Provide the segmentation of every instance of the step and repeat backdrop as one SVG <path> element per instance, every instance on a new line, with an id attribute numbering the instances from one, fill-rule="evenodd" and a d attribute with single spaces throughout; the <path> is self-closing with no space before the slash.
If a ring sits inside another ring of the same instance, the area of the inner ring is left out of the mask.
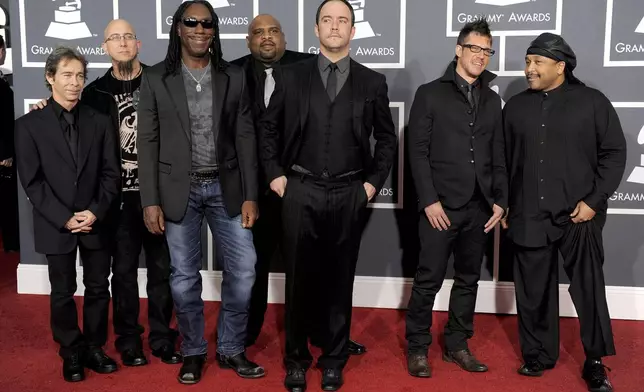
<path id="1" fill-rule="evenodd" d="M 611 199 L 609 217 L 605 230 L 606 262 L 606 282 L 608 286 L 644 287 L 644 147 L 644 0 L 352 0 L 356 15 L 356 32 L 350 52 L 354 59 L 386 75 L 392 112 L 400 140 L 398 157 L 386 185 L 370 206 L 370 218 L 364 234 L 358 267 L 358 275 L 377 279 L 414 277 L 418 254 L 416 197 L 405 153 L 405 127 L 416 88 L 440 76 L 453 57 L 458 30 L 467 22 L 485 16 L 492 24 L 496 54 L 487 68 L 498 75 L 491 86 L 505 101 L 526 87 L 523 72 L 525 50 L 533 38 L 545 31 L 562 34 L 578 55 L 577 77 L 604 92 L 613 103 L 620 117 L 628 143 L 628 164 L 622 183 Z M 9 0 L 13 77 L 17 115 L 23 114 L 33 102 L 48 96 L 44 83 L 43 68 L 46 57 L 58 43 L 73 46 L 89 58 L 89 81 L 101 76 L 110 66 L 109 59 L 101 48 L 104 27 L 112 18 L 125 18 L 132 23 L 142 44 L 140 58 L 147 64 L 159 63 L 165 56 L 172 15 L 182 0 Z M 258 13 L 271 13 L 281 21 L 289 49 L 312 53 L 319 51 L 314 31 L 315 13 L 320 0 L 210 0 L 219 17 L 224 58 L 232 60 L 248 53 L 245 40 L 249 23 Z M 511 258 L 503 233 L 499 231 L 491 239 L 482 278 L 487 282 L 512 281 Z M 45 264 L 45 258 L 33 252 L 30 206 L 23 193 L 20 201 L 22 264 Z M 204 271 L 217 271 L 217 258 L 206 228 L 204 228 Z M 6 13 L 0 13 L 0 31 L 9 20 Z M 279 273 L 283 268 L 277 263 L 272 270 Z M 561 282 L 567 282 L 562 271 Z"/>

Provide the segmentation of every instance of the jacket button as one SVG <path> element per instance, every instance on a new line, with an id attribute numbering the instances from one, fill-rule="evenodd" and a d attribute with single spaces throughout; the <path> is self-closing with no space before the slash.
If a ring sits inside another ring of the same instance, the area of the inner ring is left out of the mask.
<path id="1" fill-rule="evenodd" d="M 472 123 L 471 121 L 469 124 L 470 127 L 473 127 L 474 125 L 473 121 Z"/>

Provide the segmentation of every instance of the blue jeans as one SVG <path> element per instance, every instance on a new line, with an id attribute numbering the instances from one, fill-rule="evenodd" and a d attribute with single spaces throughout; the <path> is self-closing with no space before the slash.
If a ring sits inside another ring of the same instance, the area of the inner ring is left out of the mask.
<path id="1" fill-rule="evenodd" d="M 181 352 L 185 356 L 207 354 L 207 342 L 204 337 L 204 304 L 202 298 L 202 277 L 200 272 L 202 265 L 201 227 L 204 216 L 214 236 L 218 258 L 223 262 L 223 279 L 221 291 L 221 304 L 217 329 L 217 353 L 228 356 L 233 356 L 245 351 L 245 342 L 251 293 L 255 278 L 256 255 L 253 243 L 252 231 L 241 226 L 241 215 L 232 218 L 228 216 L 224 204 L 221 185 L 218 179 L 209 181 L 192 182 L 186 214 L 180 222 L 166 222 L 166 234 L 171 257 L 171 269 L 170 284 L 175 307 L 179 331 L 182 336 Z"/>

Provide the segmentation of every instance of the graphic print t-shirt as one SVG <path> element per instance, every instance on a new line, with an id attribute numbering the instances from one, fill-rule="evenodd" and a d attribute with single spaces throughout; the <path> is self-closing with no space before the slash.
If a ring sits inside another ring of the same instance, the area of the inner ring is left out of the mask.
<path id="1" fill-rule="evenodd" d="M 139 191 L 139 186 L 137 152 L 137 117 L 136 108 L 138 104 L 141 75 L 130 81 L 122 81 L 115 78 L 110 74 L 110 78 L 109 82 L 110 90 L 116 101 L 119 115 L 119 126 L 121 157 L 122 187 L 123 191 Z"/>

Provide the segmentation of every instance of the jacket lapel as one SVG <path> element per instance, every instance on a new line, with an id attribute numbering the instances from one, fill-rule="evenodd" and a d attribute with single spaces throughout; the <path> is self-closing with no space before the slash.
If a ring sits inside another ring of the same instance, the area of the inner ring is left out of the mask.
<path id="1" fill-rule="evenodd" d="M 305 128 L 308 117 L 309 110 L 310 94 L 311 82 L 315 72 L 319 72 L 317 64 L 317 55 L 311 61 L 309 67 L 303 67 L 302 69 L 304 74 L 302 75 L 303 79 L 303 83 L 300 84 L 301 88 L 299 93 L 300 95 L 299 99 L 300 105 L 300 132 Z"/>
<path id="2" fill-rule="evenodd" d="M 213 129 L 219 131 L 222 119 L 223 108 L 228 89 L 229 77 L 226 73 L 212 69 L 211 77 L 214 82 L 214 90 L 212 95 L 213 115 Z"/>
<path id="3" fill-rule="evenodd" d="M 365 98 L 364 92 L 362 88 L 364 84 L 361 79 L 362 75 L 361 68 L 357 66 L 353 59 L 350 60 L 350 72 L 349 77 L 351 81 L 353 109 L 353 129 L 356 137 L 361 141 L 363 117 Z"/>
<path id="4" fill-rule="evenodd" d="M 63 129 L 61 128 L 59 119 L 56 116 L 54 109 L 49 104 L 41 112 L 42 127 L 52 146 L 64 160 L 72 171 L 76 172 L 76 164 L 74 161 L 68 144 L 63 133 Z"/>
<path id="5" fill-rule="evenodd" d="M 169 75 L 163 79 L 164 85 L 174 105 L 180 119 L 181 126 L 185 134 L 189 141 L 191 140 L 189 113 L 187 99 L 182 74 L 181 72 L 175 74 Z"/>
<path id="6" fill-rule="evenodd" d="M 97 125 L 94 118 L 94 112 L 82 106 L 79 107 L 79 115 L 78 140 L 78 149 L 77 176 L 79 176 L 83 169 L 93 145 L 94 138 Z"/>

